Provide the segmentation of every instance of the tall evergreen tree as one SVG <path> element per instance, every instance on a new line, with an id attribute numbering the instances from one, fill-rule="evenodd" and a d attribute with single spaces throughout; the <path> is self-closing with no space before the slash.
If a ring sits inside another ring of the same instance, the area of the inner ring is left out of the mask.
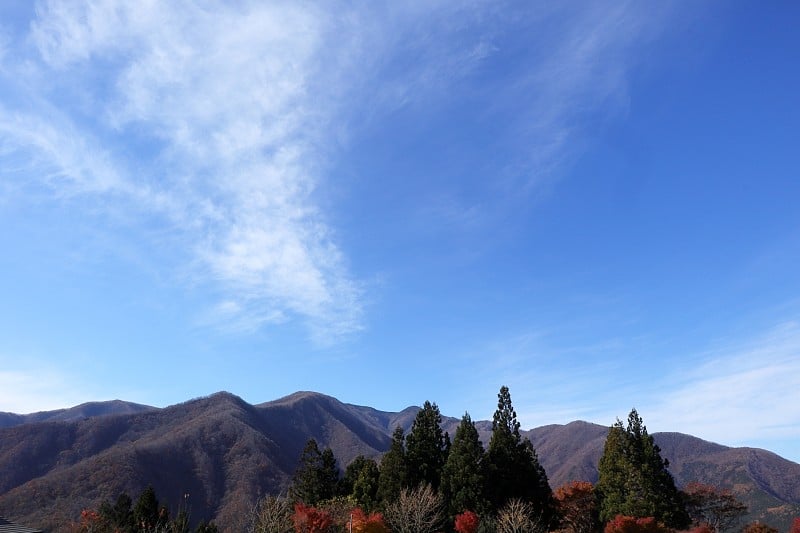
<path id="1" fill-rule="evenodd" d="M 347 466 L 342 483 L 342 494 L 352 496 L 364 511 L 371 512 L 377 506 L 377 497 L 379 478 L 379 471 L 377 463 L 372 459 L 367 458 L 363 455 L 359 455 Z"/>
<path id="2" fill-rule="evenodd" d="M 340 475 L 338 465 L 332 450 L 329 447 L 322 451 L 319 469 L 319 474 L 321 490 L 321 500 L 327 500 L 339 495 Z"/>
<path id="3" fill-rule="evenodd" d="M 429 484 L 435 490 L 439 488 L 442 470 L 446 461 L 450 445 L 449 436 L 441 429 L 441 415 L 437 404 L 426 401 L 422 409 L 417 413 L 410 432 L 406 439 L 406 458 L 407 474 L 406 485 L 413 488 L 421 484 Z"/>
<path id="4" fill-rule="evenodd" d="M 137 528 L 149 531 L 165 527 L 169 519 L 168 512 L 164 506 L 160 507 L 156 494 L 152 486 L 149 486 L 140 494 L 133 511 L 134 520 Z"/>
<path id="5" fill-rule="evenodd" d="M 378 492 L 377 497 L 381 505 L 385 505 L 394 501 L 398 498 L 402 489 L 406 483 L 405 437 L 403 429 L 398 425 L 393 433 L 390 449 L 385 453 L 380 462 L 378 486 Z"/>
<path id="6" fill-rule="evenodd" d="M 456 431 L 448 457 L 443 469 L 441 481 L 441 489 L 450 517 L 454 517 L 458 514 L 466 510 L 481 512 L 486 508 L 483 491 L 485 482 L 484 475 L 484 457 L 485 453 L 476 428 L 468 413 L 465 413 Z"/>
<path id="7" fill-rule="evenodd" d="M 539 462 L 537 454 L 529 440 L 522 438 L 508 387 L 502 386 L 498 395 L 498 407 L 493 417 L 492 434 L 486 456 L 486 496 L 494 509 L 498 510 L 511 499 L 519 499 L 530 503 L 534 511 L 540 515 L 543 520 L 550 520 L 553 515 L 553 503 L 552 492 L 544 469 Z"/>
<path id="8" fill-rule="evenodd" d="M 598 467 L 599 479 L 595 489 L 598 496 L 601 521 L 607 522 L 619 514 L 640 518 L 652 517 L 670 527 L 679 529 L 688 526 L 689 518 L 682 499 L 668 468 L 668 462 L 661 457 L 659 448 L 648 433 L 638 412 L 634 408 L 628 416 L 627 427 L 619 420 L 610 428 Z"/>
<path id="9" fill-rule="evenodd" d="M 127 493 L 123 492 L 118 497 L 116 501 L 113 505 L 109 502 L 105 502 L 101 505 L 99 510 L 101 515 L 113 526 L 114 530 L 123 533 L 130 533 L 134 531 L 134 518 L 133 503 L 131 498 Z"/>
<path id="10" fill-rule="evenodd" d="M 330 448 L 320 451 L 316 440 L 312 438 L 306 444 L 300 458 L 298 467 L 295 473 L 290 490 L 290 496 L 295 500 L 300 501 L 308 505 L 316 505 L 321 501 L 329 499 L 336 495 L 339 482 L 339 474 L 335 458 Z"/>

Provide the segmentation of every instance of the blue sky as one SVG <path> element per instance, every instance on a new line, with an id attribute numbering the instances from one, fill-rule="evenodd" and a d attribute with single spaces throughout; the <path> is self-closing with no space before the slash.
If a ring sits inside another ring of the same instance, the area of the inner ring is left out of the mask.
<path id="1" fill-rule="evenodd" d="M 299 390 L 316 390 L 349 402 L 393 411 L 431 399 L 450 416 L 491 417 L 500 385 L 508 385 L 524 428 L 579 419 L 609 425 L 636 406 L 651 431 L 680 431 L 725 444 L 763 447 L 800 462 L 800 104 L 800 7 L 796 3 L 698 2 L 322 2 L 98 2 L 2 2 L 0 14 L 0 411 L 27 412 L 115 398 L 163 406 L 226 389 L 255 404 Z"/>

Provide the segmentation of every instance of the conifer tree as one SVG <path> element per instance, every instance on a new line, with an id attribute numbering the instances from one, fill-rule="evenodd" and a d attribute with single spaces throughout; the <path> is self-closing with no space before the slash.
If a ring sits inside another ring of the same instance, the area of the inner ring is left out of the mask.
<path id="1" fill-rule="evenodd" d="M 134 508 L 133 513 L 135 523 L 135 527 L 145 530 L 154 530 L 166 525 L 169 519 L 168 512 L 165 507 L 159 507 L 159 503 L 153 487 L 149 485 L 140 495 Z"/>
<path id="2" fill-rule="evenodd" d="M 327 500 L 333 498 L 339 494 L 340 476 L 337 462 L 331 448 L 327 448 L 321 453 L 321 458 L 319 472 L 321 492 L 321 500 Z"/>
<path id="3" fill-rule="evenodd" d="M 403 429 L 398 425 L 394 431 L 390 448 L 384 455 L 381 460 L 379 469 L 378 492 L 378 499 L 381 504 L 385 505 L 394 501 L 399 497 L 400 493 L 406 482 L 405 438 Z"/>
<path id="4" fill-rule="evenodd" d="M 652 517 L 669 527 L 680 528 L 688 526 L 689 518 L 672 476 L 668 470 L 668 462 L 661 457 L 659 448 L 648 433 L 638 412 L 633 408 L 628 417 L 627 427 L 619 420 L 610 428 L 598 467 L 599 479 L 595 490 L 598 495 L 601 521 L 607 522 L 619 514 L 639 518 Z"/>
<path id="5" fill-rule="evenodd" d="M 326 448 L 323 452 L 320 451 L 316 440 L 312 438 L 306 444 L 300 458 L 298 467 L 295 473 L 290 491 L 290 495 L 294 500 L 303 502 L 308 505 L 315 505 L 321 501 L 329 499 L 336 495 L 339 482 L 339 474 L 335 458 L 330 448 Z"/>
<path id="6" fill-rule="evenodd" d="M 100 506 L 99 513 L 113 526 L 114 530 L 123 533 L 129 533 L 134 531 L 134 518 L 133 503 L 131 498 L 127 493 L 123 492 L 118 497 L 116 501 L 113 505 L 109 502 L 105 502 Z"/>
<path id="7" fill-rule="evenodd" d="M 441 416 L 438 406 L 426 400 L 422 409 L 417 413 L 410 432 L 406 439 L 406 461 L 407 473 L 406 486 L 413 488 L 421 484 L 429 484 L 435 490 L 439 488 L 442 470 L 446 461 L 450 445 L 449 436 L 441 429 Z"/>
<path id="8" fill-rule="evenodd" d="M 342 494 L 352 496 L 363 510 L 370 512 L 376 507 L 379 478 L 379 469 L 377 463 L 372 459 L 367 458 L 363 455 L 359 455 L 347 466 L 342 483 Z"/>
<path id="9" fill-rule="evenodd" d="M 484 450 L 474 423 L 466 412 L 456 430 L 448 458 L 442 471 L 441 490 L 450 516 L 453 517 L 465 511 L 483 511 L 485 507 L 483 491 L 485 482 L 484 477 Z"/>
<path id="10" fill-rule="evenodd" d="M 492 434 L 486 456 L 486 496 L 494 509 L 500 509 L 511 499 L 519 499 L 531 503 L 535 512 L 548 521 L 552 518 L 553 508 L 552 492 L 545 472 L 531 443 L 527 438 L 523 439 L 519 431 L 520 425 L 516 417 L 508 387 L 502 386 L 498 395 L 498 407 L 493 417 Z"/>

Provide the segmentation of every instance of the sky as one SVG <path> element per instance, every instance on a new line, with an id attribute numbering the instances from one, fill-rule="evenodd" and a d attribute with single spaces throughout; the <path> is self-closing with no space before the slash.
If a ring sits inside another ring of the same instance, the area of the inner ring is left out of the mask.
<path id="1" fill-rule="evenodd" d="M 0 3 L 0 411 L 26 413 L 115 398 L 162 407 L 225 390 L 255 404 L 307 389 L 390 412 L 435 401 L 446 416 L 491 419 L 500 386 L 507 385 L 523 429 L 581 419 L 609 426 L 636 407 L 650 431 L 678 431 L 730 446 L 760 446 L 800 463 L 800 4 L 795 2 L 415 1 L 404 2 L 19 0 Z"/>

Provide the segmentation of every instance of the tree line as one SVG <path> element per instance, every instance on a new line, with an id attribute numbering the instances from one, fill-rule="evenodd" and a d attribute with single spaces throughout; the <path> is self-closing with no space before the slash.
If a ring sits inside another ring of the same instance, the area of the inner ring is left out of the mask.
<path id="1" fill-rule="evenodd" d="M 218 527 L 212 522 L 201 521 L 194 529 L 190 529 L 190 516 L 185 501 L 179 508 L 175 516 L 170 516 L 169 508 L 160 502 L 152 486 L 148 486 L 139 495 L 135 502 L 126 492 L 121 493 L 116 500 L 103 502 L 97 510 L 87 509 L 82 511 L 79 520 L 67 528 L 73 533 L 192 533 L 218 533 Z"/>
<path id="2" fill-rule="evenodd" d="M 315 439 L 307 441 L 287 496 L 285 525 L 300 533 L 324 533 L 323 529 L 308 529 L 308 513 L 326 516 L 331 520 L 319 522 L 329 527 L 353 528 L 354 520 L 347 510 L 355 509 L 372 520 L 372 533 L 381 533 L 379 526 L 396 533 L 434 533 L 439 531 L 465 533 L 529 533 L 555 531 L 578 533 L 661 533 L 691 530 L 695 533 L 719 533 L 733 530 L 748 509 L 729 491 L 693 482 L 680 492 L 657 445 L 634 408 L 625 423 L 618 420 L 609 430 L 598 468 L 599 482 L 573 481 L 553 491 L 531 441 L 522 437 L 508 387 L 500 388 L 489 444 L 484 446 L 468 413 L 463 416 L 452 439 L 441 427 L 442 417 L 436 404 L 426 401 L 416 416 L 407 436 L 400 426 L 394 430 L 389 450 L 378 461 L 360 455 L 346 467 L 342 476 L 331 448 L 320 450 Z M 772 533 L 768 525 L 749 523 L 746 533 Z M 254 531 L 273 533 L 291 532 L 266 527 Z"/>
<path id="3" fill-rule="evenodd" d="M 359 455 L 342 472 L 331 448 L 321 449 L 314 439 L 307 440 L 287 494 L 269 495 L 257 501 L 246 518 L 248 533 L 546 533 L 670 533 L 684 530 L 693 533 L 719 533 L 734 531 L 747 509 L 730 491 L 692 482 L 680 492 L 660 451 L 635 408 L 629 415 L 626 424 L 618 420 L 609 430 L 598 466 L 599 482 L 573 481 L 553 491 L 532 443 L 522 436 L 508 387 L 500 389 L 489 442 L 485 447 L 468 412 L 462 418 L 452 439 L 442 428 L 442 418 L 437 405 L 426 400 L 407 434 L 398 426 L 393 433 L 389 449 L 379 460 Z M 160 505 L 152 487 L 146 488 L 135 502 L 125 493 L 115 501 L 103 503 L 97 511 L 85 510 L 72 529 L 76 532 L 190 533 L 188 512 L 184 504 L 172 518 L 165 505 Z M 742 528 L 743 533 L 778 533 L 774 528 L 754 522 Z M 215 524 L 202 522 L 193 530 L 197 533 L 216 533 Z M 800 533 L 800 519 L 795 520 L 791 533 Z"/>

